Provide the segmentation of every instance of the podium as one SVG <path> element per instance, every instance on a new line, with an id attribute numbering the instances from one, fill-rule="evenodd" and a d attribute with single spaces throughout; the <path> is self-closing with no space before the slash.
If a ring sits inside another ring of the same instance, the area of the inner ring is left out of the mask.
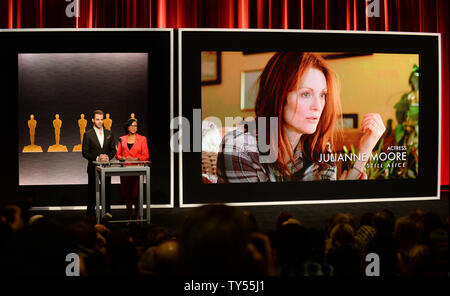
<path id="1" fill-rule="evenodd" d="M 123 220 L 109 221 L 112 222 L 135 222 L 139 221 L 142 222 L 146 221 L 149 225 L 150 223 L 150 161 L 120 161 L 98 162 L 94 161 L 93 164 L 96 165 L 95 173 L 96 195 L 96 215 L 97 223 L 100 223 L 100 219 L 105 215 L 105 177 L 114 176 L 139 176 L 139 202 L 140 211 L 138 220 Z M 146 216 L 144 220 L 143 201 L 143 180 L 140 176 L 145 176 L 146 180 Z"/>

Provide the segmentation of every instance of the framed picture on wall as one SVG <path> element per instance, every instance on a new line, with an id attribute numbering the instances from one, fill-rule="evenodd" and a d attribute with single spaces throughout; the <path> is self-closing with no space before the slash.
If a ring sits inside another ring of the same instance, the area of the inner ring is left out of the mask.
<path id="1" fill-rule="evenodd" d="M 217 51 L 202 51 L 201 56 L 201 85 L 213 85 L 221 83 L 221 52 Z"/>
<path id="2" fill-rule="evenodd" d="M 358 114 L 354 113 L 350 114 L 343 114 L 343 129 L 354 129 L 358 128 Z"/>
<path id="3" fill-rule="evenodd" d="M 256 98 L 258 91 L 258 86 L 257 81 L 263 69 L 257 70 L 247 71 L 241 72 L 241 110 L 254 110 L 255 106 Z"/>

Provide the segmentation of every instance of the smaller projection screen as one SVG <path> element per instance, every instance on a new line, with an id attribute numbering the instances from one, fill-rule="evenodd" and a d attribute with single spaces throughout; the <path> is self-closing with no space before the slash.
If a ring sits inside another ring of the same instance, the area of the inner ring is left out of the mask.
<path id="1" fill-rule="evenodd" d="M 9 191 L 33 196 L 33 206 L 45 208 L 59 206 L 75 207 L 86 206 L 88 181 L 87 170 L 87 161 L 82 155 L 81 146 L 84 134 L 93 128 L 92 115 L 94 110 L 102 110 L 104 114 L 104 128 L 110 130 L 116 146 L 120 137 L 127 133 L 124 126 L 127 119 L 136 118 L 138 126 L 137 133 L 147 138 L 151 167 L 150 187 L 151 195 L 151 206 L 156 207 L 174 207 L 172 156 L 170 147 L 173 85 L 173 29 L 105 29 L 83 30 L 47 29 L 43 30 L 0 30 L 0 58 L 2 66 L 0 70 L 0 84 L 3 90 L 2 98 L 10 107 L 1 109 L 3 126 L 8 127 L 10 137 L 5 146 L 9 171 L 7 184 Z M 125 205 L 120 191 L 120 178 L 116 175 L 112 178 L 111 195 L 113 205 Z"/>
<path id="2" fill-rule="evenodd" d="M 19 54 L 19 106 L 18 110 L 19 146 L 19 185 L 48 185 L 87 184 L 87 160 L 83 158 L 80 147 L 82 134 L 94 126 L 91 120 L 93 110 L 100 109 L 105 112 L 105 127 L 111 130 L 116 140 L 125 133 L 123 124 L 132 114 L 143 123 L 147 122 L 148 114 L 148 101 L 153 99 L 148 95 L 148 53 L 46 53 L 44 54 Z M 138 133 L 148 137 L 147 124 L 141 124 Z M 113 177 L 112 183 L 119 183 L 119 177 Z M 55 116 L 59 117 L 60 126 L 56 126 Z M 57 139 L 61 149 L 54 149 Z M 34 147 L 29 147 L 34 139 Z M 55 137 L 59 132 L 59 139 Z"/>

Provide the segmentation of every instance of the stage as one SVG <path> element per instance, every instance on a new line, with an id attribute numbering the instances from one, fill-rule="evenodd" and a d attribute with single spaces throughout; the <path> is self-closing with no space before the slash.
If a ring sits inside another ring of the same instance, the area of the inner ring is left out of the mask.
<path id="1" fill-rule="evenodd" d="M 369 203 L 316 204 L 312 205 L 259 206 L 239 207 L 242 211 L 251 211 L 254 215 L 262 232 L 270 233 L 275 231 L 275 222 L 278 215 L 281 211 L 288 211 L 297 219 L 307 227 L 317 230 L 323 230 L 327 219 L 333 214 L 339 212 L 349 213 L 353 215 L 358 222 L 362 214 L 369 212 L 375 213 L 383 209 L 388 209 L 393 212 L 396 218 L 403 216 L 409 215 L 412 210 L 419 208 L 425 212 L 432 211 L 437 212 L 444 223 L 449 214 L 449 191 L 441 192 L 441 200 L 423 201 L 379 202 Z M 172 235 L 176 235 L 178 228 L 181 224 L 185 215 L 192 209 L 175 207 L 176 208 L 159 208 L 151 210 L 151 224 L 166 227 Z M 56 223 L 67 224 L 76 221 L 84 217 L 86 211 L 80 210 L 56 210 L 51 211 L 31 210 L 30 215 L 35 215 L 40 214 L 53 219 Z M 127 218 L 125 209 L 112 209 L 113 220 Z M 122 228 L 125 224 L 120 224 Z"/>

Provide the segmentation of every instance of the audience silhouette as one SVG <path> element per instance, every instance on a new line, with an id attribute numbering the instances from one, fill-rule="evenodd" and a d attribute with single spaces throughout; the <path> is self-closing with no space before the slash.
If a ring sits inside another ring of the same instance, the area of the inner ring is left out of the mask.
<path id="1" fill-rule="evenodd" d="M 274 232 L 263 232 L 253 212 L 221 204 L 211 204 L 192 209 L 179 226 L 178 233 L 171 233 L 165 226 L 155 225 L 125 228 L 105 220 L 100 225 L 89 216 L 69 225 L 60 224 L 51 218 L 41 215 L 30 216 L 31 212 L 27 203 L 16 203 L 0 204 L 0 275 L 65 275 L 67 253 L 77 253 L 80 260 L 80 275 L 86 276 L 107 275 L 178 275 L 201 276 L 229 275 L 260 276 L 365 276 L 365 256 L 375 252 L 380 258 L 380 276 L 446 276 L 448 272 L 448 219 L 443 223 L 438 213 L 413 209 L 408 216 L 396 218 L 390 210 L 364 213 L 359 220 L 349 213 L 335 213 L 326 221 L 324 229 L 310 228 L 287 211 L 281 212 L 275 220 Z"/>

